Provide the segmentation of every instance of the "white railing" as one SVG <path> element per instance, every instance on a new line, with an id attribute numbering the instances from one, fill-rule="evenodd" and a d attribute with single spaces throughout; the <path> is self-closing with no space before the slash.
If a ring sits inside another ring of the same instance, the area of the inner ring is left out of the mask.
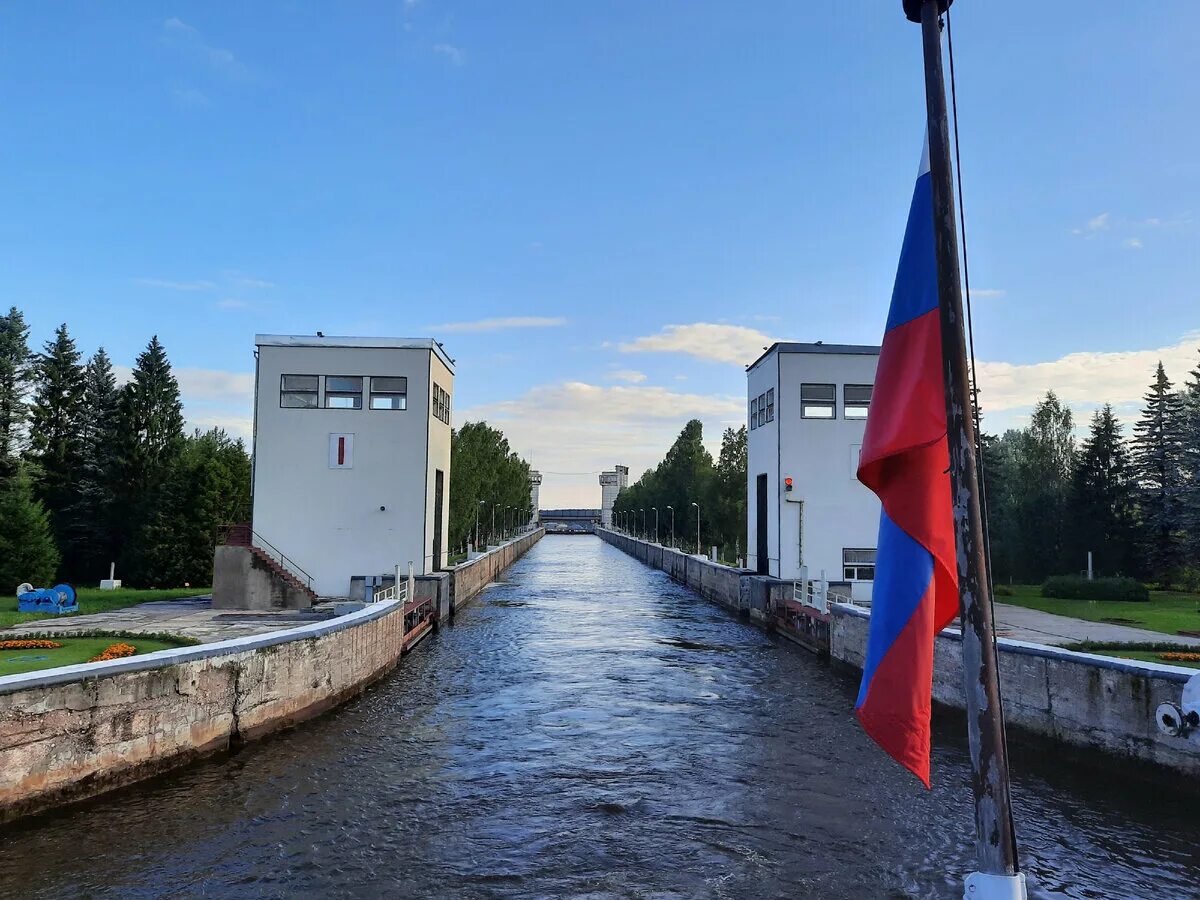
<path id="1" fill-rule="evenodd" d="M 414 574 L 413 563 L 409 561 L 407 579 L 401 580 L 401 568 L 398 564 L 395 569 L 395 580 L 393 585 L 381 588 L 373 592 L 372 598 L 373 602 L 382 602 L 394 600 L 400 600 L 406 603 L 414 596 Z"/>
<path id="2" fill-rule="evenodd" d="M 802 567 L 801 578 L 793 582 L 793 600 L 801 605 L 814 609 L 823 614 L 828 614 L 830 603 L 837 602 L 870 607 L 869 601 L 856 601 L 851 592 L 841 585 L 831 586 L 824 576 L 823 570 L 819 579 L 808 579 L 806 567 Z"/>

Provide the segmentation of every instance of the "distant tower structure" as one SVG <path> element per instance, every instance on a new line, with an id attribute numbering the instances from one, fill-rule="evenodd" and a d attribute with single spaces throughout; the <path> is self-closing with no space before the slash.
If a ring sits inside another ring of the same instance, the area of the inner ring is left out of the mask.
<path id="1" fill-rule="evenodd" d="M 530 525 L 536 525 L 539 517 L 539 490 L 542 479 L 541 473 L 535 470 L 530 470 L 530 502 L 531 514 Z"/>
<path id="2" fill-rule="evenodd" d="M 605 527 L 611 527 L 615 502 L 620 493 L 628 486 L 628 466 L 616 465 L 613 470 L 600 473 L 599 481 L 602 491 L 601 524 Z"/>

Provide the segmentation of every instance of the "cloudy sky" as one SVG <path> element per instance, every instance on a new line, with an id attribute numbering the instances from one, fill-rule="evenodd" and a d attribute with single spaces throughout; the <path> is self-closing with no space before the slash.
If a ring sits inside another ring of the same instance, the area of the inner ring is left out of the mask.
<path id="1" fill-rule="evenodd" d="M 102 343 L 122 366 L 157 332 L 177 367 L 191 423 L 249 435 L 254 332 L 437 336 L 457 360 L 456 419 L 496 422 L 545 475 L 544 505 L 597 505 L 596 472 L 623 462 L 636 474 L 657 460 L 687 418 L 700 417 L 711 442 L 743 417 L 744 366 L 774 339 L 876 343 L 881 333 L 924 127 L 919 35 L 894 2 L 489 3 L 443 0 L 315 4 L 255 3 L 6 4 L 0 12 L 0 73 L 6 122 L 0 154 L 0 287 L 29 317 L 38 344 L 64 319 L 87 353 Z M 1190 0 L 1166 0 L 1153 8 L 1064 0 L 1037 9 L 961 0 L 954 19 L 972 283 L 987 428 L 1019 424 L 1038 395 L 1053 386 L 1082 414 L 1106 400 L 1131 414 L 1159 358 L 1177 381 L 1200 359 L 1200 125 L 1195 53 L 1200 7 Z"/>

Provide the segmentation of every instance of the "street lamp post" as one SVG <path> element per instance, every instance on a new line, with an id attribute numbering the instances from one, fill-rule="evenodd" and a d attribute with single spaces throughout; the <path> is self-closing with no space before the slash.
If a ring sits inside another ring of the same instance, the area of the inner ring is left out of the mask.
<path id="1" fill-rule="evenodd" d="M 640 537 L 644 539 L 646 532 L 646 519 L 645 515 L 646 511 L 644 508 L 640 508 L 641 519 L 639 532 L 638 533 Z"/>
<path id="2" fill-rule="evenodd" d="M 495 540 L 496 533 L 495 520 L 495 514 L 497 505 L 494 501 L 491 505 L 491 530 L 489 534 L 489 545 Z"/>
<path id="3" fill-rule="evenodd" d="M 699 504 L 695 501 L 690 504 L 697 509 L 697 534 L 696 539 L 697 555 L 701 555 L 701 525 L 700 521 L 701 513 Z"/>
<path id="4" fill-rule="evenodd" d="M 674 507 L 670 505 L 666 507 L 670 512 L 670 546 L 674 547 L 675 543 L 674 524 Z"/>
<path id="5" fill-rule="evenodd" d="M 477 552 L 479 549 L 480 512 L 480 508 L 486 504 L 486 500 L 479 500 L 476 509 L 475 540 L 475 548 Z"/>
<path id="6" fill-rule="evenodd" d="M 655 525 L 654 529 L 653 542 L 657 544 L 658 542 L 659 513 L 657 507 L 651 507 L 655 514 Z"/>

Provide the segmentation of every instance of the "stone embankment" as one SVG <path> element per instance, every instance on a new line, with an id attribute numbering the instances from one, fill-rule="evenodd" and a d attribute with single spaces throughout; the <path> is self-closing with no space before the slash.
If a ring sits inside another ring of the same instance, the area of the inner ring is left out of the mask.
<path id="1" fill-rule="evenodd" d="M 1200 775 L 1200 730 L 1185 736 L 1170 736 L 1159 731 L 1155 712 L 1160 702 L 1180 703 L 1183 687 L 1197 669 L 1080 653 L 1042 644 L 1001 638 L 998 642 L 1006 721 L 1011 725 L 1069 745 L 1154 764 L 1188 775 Z M 772 628 L 780 599 L 791 596 L 791 583 L 719 565 L 614 532 L 600 530 L 600 538 L 733 611 L 748 613 L 756 621 Z M 843 604 L 831 604 L 827 644 L 821 648 L 837 666 L 862 671 L 870 615 L 861 608 Z M 936 641 L 933 699 L 946 706 L 962 710 L 964 694 L 960 635 L 956 629 L 946 629 Z"/>
<path id="2" fill-rule="evenodd" d="M 262 634 L 114 660 L 0 677 L 0 821 L 104 792 L 297 723 L 328 710 L 358 693 L 398 665 L 404 648 L 402 603 L 378 602 L 342 617 Z M 466 603 L 539 540 L 544 533 L 538 529 L 437 577 L 436 587 L 447 590 L 446 611 Z"/>

